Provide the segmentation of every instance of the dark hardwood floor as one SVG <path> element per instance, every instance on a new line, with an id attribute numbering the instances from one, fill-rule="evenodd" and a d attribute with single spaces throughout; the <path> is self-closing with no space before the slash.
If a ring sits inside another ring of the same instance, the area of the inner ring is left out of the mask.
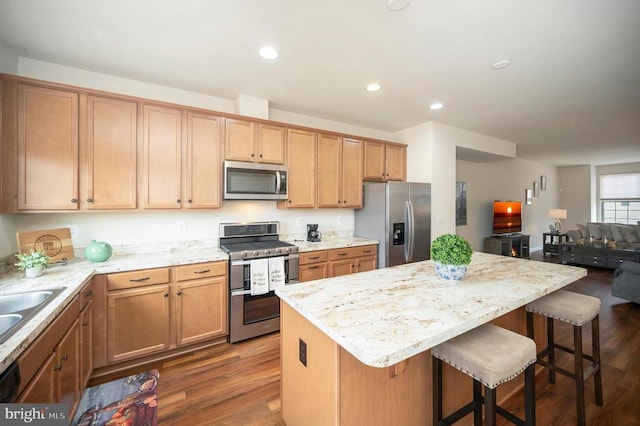
<path id="1" fill-rule="evenodd" d="M 159 398 L 159 425 L 284 425 L 280 411 L 279 386 L 279 337 L 277 333 L 236 344 L 224 344 L 152 366 L 160 371 Z M 600 326 L 604 407 L 595 406 L 592 378 L 587 382 L 586 401 L 587 425 L 640 425 L 640 306 L 611 296 L 612 269 L 588 268 L 588 276 L 571 285 L 566 289 L 596 296 L 602 300 Z M 575 425 L 575 390 L 573 382 L 564 376 L 558 376 L 555 385 L 548 385 L 546 374 L 539 374 L 537 382 L 537 425 Z M 558 323 L 556 330 L 559 342 L 572 347 L 571 328 Z M 523 416 L 522 395 L 514 395 L 504 407 Z M 539 253 L 532 253 L 532 260 L 557 262 L 557 257 L 549 256 L 544 257 Z M 590 330 L 588 326 L 583 331 L 586 349 L 590 347 Z M 558 358 L 570 367 L 571 358 Z M 500 424 L 508 424 L 500 419 Z"/>

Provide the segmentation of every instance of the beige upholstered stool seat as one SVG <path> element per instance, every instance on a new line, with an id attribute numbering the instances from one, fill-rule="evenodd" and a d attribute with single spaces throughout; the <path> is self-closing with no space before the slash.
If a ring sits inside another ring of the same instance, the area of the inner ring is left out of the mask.
<path id="1" fill-rule="evenodd" d="M 590 296 L 563 290 L 558 290 L 550 294 L 534 301 L 526 305 L 526 310 L 532 312 L 563 321 L 574 325 L 581 326 L 590 321 L 599 314 L 601 303 L 600 299 Z"/>
<path id="2" fill-rule="evenodd" d="M 533 340 L 527 337 L 491 324 L 486 324 L 430 349 L 433 356 L 440 359 L 477 380 L 484 385 L 492 389 L 504 382 L 508 381 L 517 376 L 525 370 L 527 366 L 536 362 L 536 346 Z"/>
<path id="3" fill-rule="evenodd" d="M 438 426 L 456 423 L 470 413 L 474 412 L 474 425 L 480 425 L 483 420 L 482 408 L 484 405 L 484 425 L 495 425 L 497 413 L 518 425 L 535 425 L 535 387 L 534 368 L 536 360 L 536 343 L 527 337 L 491 324 L 486 324 L 436 346 L 431 349 L 433 368 L 433 424 Z M 473 378 L 473 400 L 469 403 L 443 418 L 443 401 L 442 394 L 443 370 L 442 361 L 448 364 Z M 525 371 L 525 419 L 518 418 L 512 413 L 497 405 L 496 386 L 515 377 Z M 484 384 L 484 397 L 481 391 Z"/>

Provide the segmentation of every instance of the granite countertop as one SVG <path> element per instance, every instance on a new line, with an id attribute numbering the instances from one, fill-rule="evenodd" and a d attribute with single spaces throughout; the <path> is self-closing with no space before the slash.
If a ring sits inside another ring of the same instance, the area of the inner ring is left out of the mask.
<path id="1" fill-rule="evenodd" d="M 425 261 L 339 277 L 277 287 L 275 292 L 281 299 L 364 364 L 375 367 L 388 367 L 485 323 L 586 276 L 587 271 L 581 268 L 474 252 L 471 264 L 463 281 L 450 281 L 439 279 L 435 273 L 433 261 Z"/>
<path id="2" fill-rule="evenodd" d="M 42 277 L 26 279 L 23 273 L 13 266 L 13 257 L 0 267 L 0 294 L 15 293 L 27 291 L 66 287 L 64 291 L 48 304 L 6 341 L 0 345 L 0 373 L 24 351 L 53 320 L 60 314 L 73 298 L 91 279 L 94 275 L 162 267 L 167 267 L 207 262 L 228 260 L 228 255 L 216 247 L 216 242 L 203 241 L 172 244 L 141 245 L 134 247 L 114 247 L 114 255 L 105 262 L 95 263 L 79 258 L 69 261 L 67 265 L 56 264 L 50 265 Z M 300 247 L 300 251 L 310 251 L 376 243 L 378 242 L 354 237 L 338 237 L 328 239 L 320 243 L 311 243 L 296 241 L 290 241 Z"/>

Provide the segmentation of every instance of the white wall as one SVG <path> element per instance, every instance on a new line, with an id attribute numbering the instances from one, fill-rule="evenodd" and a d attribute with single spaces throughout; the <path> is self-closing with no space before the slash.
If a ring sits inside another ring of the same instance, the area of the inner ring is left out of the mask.
<path id="1" fill-rule="evenodd" d="M 484 250 L 484 238 L 490 236 L 492 232 L 492 200 L 519 200 L 523 202 L 522 211 L 523 226 L 522 233 L 530 236 L 530 250 L 534 251 L 542 248 L 542 233 L 548 231 L 549 225 L 553 224 L 555 220 L 548 217 L 548 210 L 559 207 L 559 191 L 560 185 L 556 167 L 546 164 L 517 159 L 508 159 L 490 162 L 479 162 L 457 161 L 457 180 L 467 182 L 467 225 L 457 226 L 456 233 L 466 238 L 475 250 L 480 251 Z M 539 192 L 539 197 L 533 197 L 531 206 L 525 204 L 525 192 L 526 188 L 533 189 L 533 181 L 540 182 L 541 176 L 546 176 L 547 182 L 547 190 Z"/>
<path id="2" fill-rule="evenodd" d="M 18 74 L 18 54 L 12 50 L 5 44 L 0 40 L 0 73 L 14 74 Z"/>
<path id="3" fill-rule="evenodd" d="M 559 186 L 560 195 L 558 208 L 562 208 L 567 210 L 567 219 L 563 221 L 563 230 L 576 229 L 575 223 L 579 223 L 583 224 L 591 220 L 592 203 L 591 190 L 590 192 L 591 184 L 592 167 L 588 165 L 580 165 L 576 166 L 564 166 L 558 168 L 558 172 L 560 187 Z"/>

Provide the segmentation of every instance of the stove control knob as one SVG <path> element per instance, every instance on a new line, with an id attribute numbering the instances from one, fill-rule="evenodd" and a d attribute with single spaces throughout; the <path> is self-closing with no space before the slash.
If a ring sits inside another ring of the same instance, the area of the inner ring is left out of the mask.
<path id="1" fill-rule="evenodd" d="M 259 255 L 259 251 L 255 250 L 256 251 L 253 251 L 252 255 L 257 257 Z"/>
<path id="2" fill-rule="evenodd" d="M 270 250 L 265 250 L 264 253 L 265 256 L 268 256 L 270 254 Z"/>
<path id="3" fill-rule="evenodd" d="M 286 250 L 287 253 L 290 254 L 292 249 L 289 247 L 287 247 Z"/>
<path id="4" fill-rule="evenodd" d="M 247 251 L 242 251 L 240 255 L 243 259 L 247 257 L 248 254 Z"/>
<path id="5" fill-rule="evenodd" d="M 283 249 L 277 248 L 275 251 L 276 254 L 280 254 L 282 250 Z"/>

